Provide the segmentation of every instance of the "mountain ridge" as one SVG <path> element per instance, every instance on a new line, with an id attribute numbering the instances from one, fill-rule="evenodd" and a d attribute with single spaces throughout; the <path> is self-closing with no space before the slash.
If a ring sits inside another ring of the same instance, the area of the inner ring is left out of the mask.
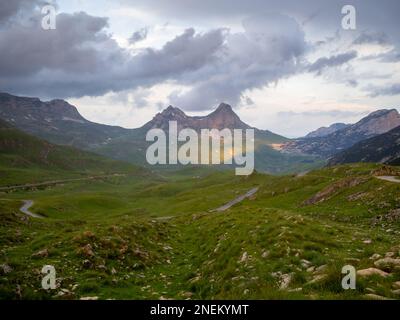
<path id="1" fill-rule="evenodd" d="M 400 115 L 396 109 L 383 109 L 373 112 L 356 123 L 334 132 L 326 136 L 321 137 L 297 139 L 286 144 L 283 148 L 286 152 L 302 154 L 307 154 L 327 158 L 352 146 L 361 141 L 387 132 L 400 125 Z"/>
<path id="2" fill-rule="evenodd" d="M 328 162 L 329 166 L 349 163 L 364 162 L 373 162 L 394 165 L 400 165 L 400 125 L 390 131 L 380 135 L 361 141 L 349 148 L 333 156 Z"/>

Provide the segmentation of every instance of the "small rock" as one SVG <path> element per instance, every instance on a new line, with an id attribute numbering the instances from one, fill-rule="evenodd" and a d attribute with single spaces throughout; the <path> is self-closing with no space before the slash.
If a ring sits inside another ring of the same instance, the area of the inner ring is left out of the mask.
<path id="1" fill-rule="evenodd" d="M 383 277 L 387 277 L 389 274 L 379 269 L 375 268 L 368 268 L 366 269 L 358 270 L 357 273 L 358 276 L 365 277 L 376 275 L 382 276 Z"/>
<path id="2" fill-rule="evenodd" d="M 300 292 L 304 289 L 300 287 L 300 288 L 289 289 L 288 292 Z"/>
<path id="3" fill-rule="evenodd" d="M 96 296 L 90 296 L 86 297 L 81 297 L 80 300 L 98 300 L 98 297 Z"/>
<path id="4" fill-rule="evenodd" d="M 392 286 L 394 289 L 400 289 L 400 281 L 397 281 L 393 283 Z"/>
<path id="5" fill-rule="evenodd" d="M 315 273 L 321 273 L 326 270 L 328 266 L 326 265 L 322 265 L 318 267 L 317 267 L 315 271 Z"/>
<path id="6" fill-rule="evenodd" d="M 185 292 L 182 294 L 185 298 L 189 298 L 193 297 L 194 293 L 193 295 L 193 292 Z"/>
<path id="7" fill-rule="evenodd" d="M 393 252 L 387 252 L 385 255 L 385 257 L 391 257 L 395 256 L 395 253 Z"/>
<path id="8" fill-rule="evenodd" d="M 85 256 L 87 257 L 91 257 L 94 256 L 93 250 L 91 245 L 89 244 L 86 245 L 80 249 L 80 253 Z"/>
<path id="9" fill-rule="evenodd" d="M 372 240 L 371 239 L 367 239 L 362 242 L 365 244 L 371 244 L 372 242 Z"/>
<path id="10" fill-rule="evenodd" d="M 287 289 L 292 279 L 292 275 L 290 274 L 283 274 L 280 278 L 279 288 L 280 290 L 284 290 Z"/>
<path id="11" fill-rule="evenodd" d="M 42 250 L 41 250 L 33 254 L 32 253 L 32 257 L 38 258 L 37 257 L 41 258 L 48 257 L 49 253 L 48 249 L 47 248 Z"/>
<path id="12" fill-rule="evenodd" d="M 10 273 L 12 270 L 12 269 L 9 265 L 5 264 L 1 264 L 3 265 L 0 265 L 0 273 L 5 275 L 6 274 Z"/>
<path id="13" fill-rule="evenodd" d="M 264 251 L 262 254 L 262 258 L 267 258 L 269 255 L 269 251 Z"/>
<path id="14" fill-rule="evenodd" d="M 316 275 L 312 280 L 307 283 L 309 284 L 315 284 L 320 282 L 324 280 L 328 277 L 326 274 L 318 274 L 320 275 Z"/>
<path id="15" fill-rule="evenodd" d="M 380 254 L 376 253 L 374 254 L 368 259 L 372 260 L 376 260 L 381 258 L 382 256 Z"/>
<path id="16" fill-rule="evenodd" d="M 245 289 L 243 293 L 245 295 L 249 294 L 249 289 Z"/>
<path id="17" fill-rule="evenodd" d="M 396 289 L 398 290 L 392 290 L 392 293 L 396 295 L 400 295 L 400 289 Z"/>
<path id="18" fill-rule="evenodd" d="M 310 272 L 314 272 L 316 268 L 314 267 L 316 266 L 312 266 L 308 268 L 307 267 L 306 271 L 312 273 Z"/>
<path id="19" fill-rule="evenodd" d="M 246 262 L 248 257 L 248 256 L 247 252 L 244 252 L 240 260 L 241 263 Z"/>
<path id="20" fill-rule="evenodd" d="M 309 261 L 305 259 L 302 259 L 300 262 L 303 267 L 306 268 L 310 267 L 312 263 Z"/>
<path id="21" fill-rule="evenodd" d="M 92 267 L 92 263 L 91 261 L 86 259 L 87 260 L 84 260 L 82 264 L 85 269 L 88 269 Z"/>
<path id="22" fill-rule="evenodd" d="M 395 259 L 388 257 L 375 261 L 374 265 L 378 268 L 390 271 L 397 267 L 400 267 L 400 259 Z"/>

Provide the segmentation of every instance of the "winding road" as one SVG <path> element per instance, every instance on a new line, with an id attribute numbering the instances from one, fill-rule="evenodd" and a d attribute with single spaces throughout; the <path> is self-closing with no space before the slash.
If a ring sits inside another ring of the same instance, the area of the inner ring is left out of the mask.
<path id="1" fill-rule="evenodd" d="M 55 185 L 70 182 L 82 181 L 99 179 L 104 178 L 121 176 L 125 176 L 125 174 L 119 174 L 118 173 L 114 174 L 97 176 L 93 176 L 81 178 L 75 178 L 60 180 L 45 181 L 45 182 L 16 185 L 12 186 L 0 187 L 0 191 L 4 191 L 18 189 L 22 189 L 35 187 L 46 186 Z"/>
<path id="2" fill-rule="evenodd" d="M 31 217 L 36 218 L 44 218 L 44 217 L 38 214 L 36 214 L 30 211 L 29 209 L 34 205 L 34 201 L 32 200 L 23 200 L 23 205 L 20 209 L 21 212 Z"/>
<path id="3" fill-rule="evenodd" d="M 254 195 L 259 189 L 259 187 L 255 187 L 247 192 L 247 193 L 238 197 L 222 206 L 212 211 L 216 211 L 220 212 L 225 211 L 230 208 L 234 205 L 244 200 L 245 199 L 250 197 Z"/>
<path id="4" fill-rule="evenodd" d="M 395 183 L 400 183 L 400 180 L 395 176 L 377 176 L 375 177 L 381 180 L 387 181 Z"/>

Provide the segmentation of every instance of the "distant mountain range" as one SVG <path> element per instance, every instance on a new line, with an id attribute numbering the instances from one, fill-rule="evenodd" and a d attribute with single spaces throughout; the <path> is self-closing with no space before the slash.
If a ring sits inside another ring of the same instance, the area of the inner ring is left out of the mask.
<path id="1" fill-rule="evenodd" d="M 388 132 L 369 139 L 364 140 L 345 150 L 333 156 L 329 161 L 329 165 L 334 165 L 359 162 L 373 162 L 394 165 L 400 165 L 400 126 Z"/>
<path id="2" fill-rule="evenodd" d="M 178 121 L 178 128 L 192 128 L 196 130 L 205 129 L 246 129 L 252 127 L 242 121 L 229 105 L 222 103 L 211 113 L 202 117 L 193 117 L 186 115 L 181 109 L 170 106 L 158 114 L 150 121 L 140 128 L 134 129 L 127 129 L 115 126 L 104 125 L 91 122 L 82 117 L 74 106 L 62 100 L 54 100 L 47 102 L 43 102 L 36 98 L 17 97 L 6 93 L 0 93 L 0 118 L 4 120 L 23 131 L 56 144 L 67 145 L 94 152 L 107 157 L 146 166 L 145 153 L 149 143 L 145 141 L 145 136 L 148 130 L 154 128 L 159 128 L 167 130 L 169 121 Z M 320 166 L 322 162 L 313 156 L 283 153 L 279 150 L 282 145 L 291 140 L 266 130 L 255 129 L 255 165 L 257 170 L 272 173 L 285 173 L 311 169 L 316 166 Z"/>
<path id="3" fill-rule="evenodd" d="M 304 138 L 291 141 L 284 145 L 283 150 L 291 153 L 308 154 L 318 156 L 323 158 L 327 158 L 344 150 L 363 140 L 385 133 L 399 126 L 400 126 L 400 116 L 397 110 L 394 109 L 390 110 L 383 109 L 370 114 L 356 123 L 351 125 L 348 125 L 341 129 L 327 135 L 308 138 Z"/>
<path id="4" fill-rule="evenodd" d="M 247 129 L 252 127 L 242 121 L 228 104 L 222 103 L 210 114 L 203 116 L 188 116 L 181 109 L 171 106 L 155 115 L 153 119 L 140 128 L 131 129 L 94 123 L 82 117 L 76 108 L 63 100 L 55 100 L 44 102 L 36 98 L 19 97 L 0 92 L 0 118 L 16 128 L 53 144 L 70 146 L 102 155 L 116 160 L 120 160 L 147 167 L 145 152 L 150 143 L 145 140 L 147 131 L 154 128 L 168 130 L 169 121 L 177 121 L 179 129 L 186 128 L 199 129 Z M 312 132 L 303 138 L 292 140 L 269 131 L 255 128 L 255 165 L 257 170 L 272 173 L 287 173 L 308 170 L 321 165 L 328 159 L 330 164 L 335 164 L 359 161 L 366 161 L 390 163 L 398 163 L 398 135 L 400 123 L 400 115 L 396 109 L 388 110 L 384 109 L 372 113 L 354 124 L 337 123 Z"/>

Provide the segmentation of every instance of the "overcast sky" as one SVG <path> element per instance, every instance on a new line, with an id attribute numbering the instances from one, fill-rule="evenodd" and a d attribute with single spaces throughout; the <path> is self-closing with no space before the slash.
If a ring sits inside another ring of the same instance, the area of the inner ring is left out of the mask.
<path id="1" fill-rule="evenodd" d="M 221 102 L 229 103 L 243 120 L 254 126 L 291 137 L 301 136 L 321 126 L 337 122 L 354 122 L 373 110 L 400 107 L 400 0 L 325 1 L 321 0 L 201 0 L 64 0 L 50 1 L 57 9 L 56 30 L 43 30 L 42 24 L 44 0 L 0 0 L 0 91 L 21 95 L 36 96 L 45 99 L 63 98 L 74 104 L 85 117 L 93 121 L 132 128 L 141 126 L 163 108 L 171 104 L 192 115 L 207 114 Z M 351 3 L 356 9 L 356 30 L 343 30 L 341 7 Z"/>

